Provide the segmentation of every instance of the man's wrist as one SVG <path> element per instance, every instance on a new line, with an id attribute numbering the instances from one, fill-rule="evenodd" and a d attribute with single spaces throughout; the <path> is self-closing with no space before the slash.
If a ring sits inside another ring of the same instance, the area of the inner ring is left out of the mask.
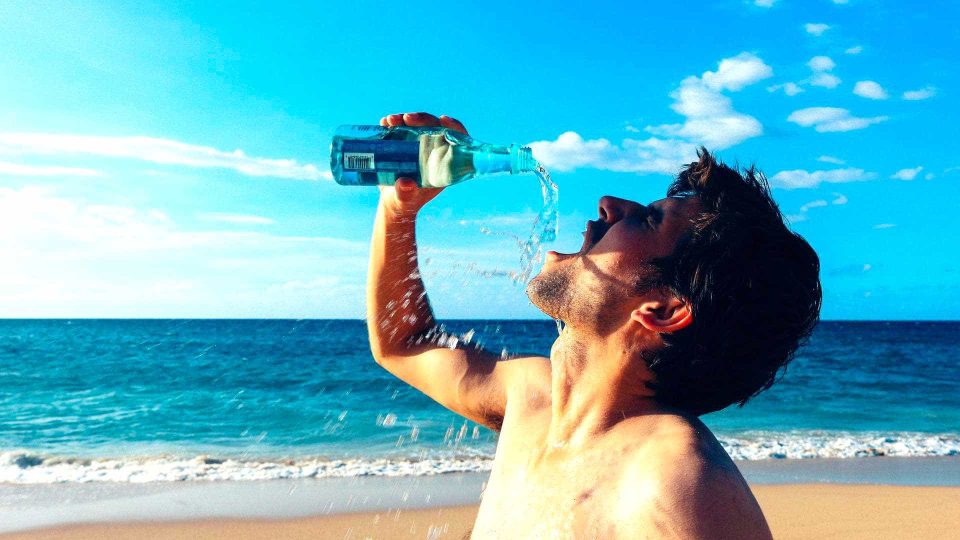
<path id="1" fill-rule="evenodd" d="M 414 224 L 420 209 L 401 209 L 393 207 L 393 205 L 385 204 L 381 200 L 380 210 L 386 223 L 391 224 Z"/>

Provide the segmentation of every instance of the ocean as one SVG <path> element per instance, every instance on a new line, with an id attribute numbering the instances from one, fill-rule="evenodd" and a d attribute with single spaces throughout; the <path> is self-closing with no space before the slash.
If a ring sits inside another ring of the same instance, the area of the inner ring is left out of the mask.
<path id="1" fill-rule="evenodd" d="M 369 352 L 364 321 L 351 320 L 0 320 L 0 483 L 22 484 L 218 480 L 424 475 L 489 470 L 495 446 L 495 434 L 444 409 L 375 365 Z M 733 408 L 703 417 L 735 460 L 846 458 L 873 456 L 960 456 L 960 322 L 822 322 L 779 382 L 742 408 Z M 558 333 L 553 321 L 458 321 L 446 322 L 447 330 L 495 351 L 547 354 Z"/>

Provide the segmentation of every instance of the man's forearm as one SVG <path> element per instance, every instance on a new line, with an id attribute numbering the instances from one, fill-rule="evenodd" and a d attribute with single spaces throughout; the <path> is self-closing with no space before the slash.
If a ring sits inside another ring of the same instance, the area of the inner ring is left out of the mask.
<path id="1" fill-rule="evenodd" d="M 372 352 L 377 359 L 405 351 L 412 338 L 423 335 L 435 327 L 435 321 L 418 268 L 414 216 L 394 217 L 382 204 L 378 207 L 371 246 L 367 293 L 367 325 Z"/>

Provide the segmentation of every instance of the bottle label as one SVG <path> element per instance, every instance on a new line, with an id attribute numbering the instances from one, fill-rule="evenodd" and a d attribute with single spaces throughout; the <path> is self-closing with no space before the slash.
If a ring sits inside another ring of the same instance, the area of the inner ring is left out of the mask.
<path id="1" fill-rule="evenodd" d="M 375 169 L 375 153 L 364 153 L 352 152 L 352 153 L 343 153 L 343 169 L 366 171 L 370 171 Z"/>
<path id="2" fill-rule="evenodd" d="M 419 165 L 420 143 L 416 141 L 392 140 L 374 140 L 355 139 L 342 141 L 342 167 L 347 170 L 387 172 L 401 173 L 415 175 L 419 174 Z"/>

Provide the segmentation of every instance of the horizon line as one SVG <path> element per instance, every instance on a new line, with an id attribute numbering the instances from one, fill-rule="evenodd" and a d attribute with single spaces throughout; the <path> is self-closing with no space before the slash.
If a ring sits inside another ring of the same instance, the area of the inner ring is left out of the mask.
<path id="1" fill-rule="evenodd" d="M 75 320 L 86 321 L 295 321 L 366 321 L 366 318 L 348 317 L 315 317 L 307 318 L 285 317 L 95 317 L 79 316 L 77 317 L 0 317 L 0 322 L 5 321 L 71 321 Z M 915 322 L 938 323 L 960 323 L 960 319 L 822 319 L 817 322 Z M 481 317 L 477 318 L 446 318 L 439 320 L 440 324 L 445 321 L 490 321 L 545 322 L 554 322 L 552 318 L 496 318 Z"/>

